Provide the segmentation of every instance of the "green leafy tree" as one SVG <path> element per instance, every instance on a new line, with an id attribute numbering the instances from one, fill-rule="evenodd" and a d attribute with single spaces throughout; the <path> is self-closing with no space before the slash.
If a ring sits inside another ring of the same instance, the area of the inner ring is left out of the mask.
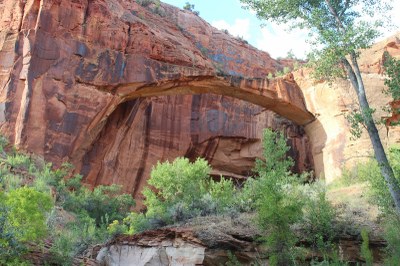
<path id="1" fill-rule="evenodd" d="M 271 252 L 270 261 L 270 265 L 290 265 L 295 257 L 294 247 L 297 240 L 296 236 L 291 228 L 296 222 L 300 221 L 302 214 L 303 203 L 300 192 L 297 188 L 300 180 L 298 176 L 291 174 L 290 169 L 293 165 L 293 161 L 287 154 L 289 148 L 284 137 L 280 134 L 266 128 L 263 133 L 263 154 L 266 161 L 257 160 L 255 169 L 259 177 L 250 182 L 250 187 L 255 195 L 255 208 L 258 215 L 257 219 L 259 227 L 266 232 L 265 241 Z M 245 190 L 250 188 L 245 186 Z"/>
<path id="2" fill-rule="evenodd" d="M 319 251 L 324 257 L 328 257 L 332 253 L 334 236 L 336 236 L 334 222 L 336 214 L 335 210 L 327 199 L 326 196 L 326 189 L 325 184 L 317 182 L 312 184 L 303 186 L 305 202 L 303 210 L 303 228 L 312 249 L 317 252 Z"/>
<path id="3" fill-rule="evenodd" d="M 50 211 L 52 207 L 52 201 L 50 195 L 46 193 L 36 191 L 34 188 L 24 187 L 14 190 L 13 190 L 6 194 L 5 204 L 9 211 L 7 219 L 7 227 L 12 228 L 15 232 L 17 239 L 23 242 L 34 241 L 43 238 L 46 234 L 46 213 Z"/>
<path id="4" fill-rule="evenodd" d="M 397 60 L 391 56 L 388 52 L 384 52 L 384 63 L 385 75 L 386 73 L 387 77 L 385 80 L 385 84 L 387 87 L 386 93 L 390 95 L 393 99 L 394 100 L 400 100 L 400 60 Z"/>
<path id="5" fill-rule="evenodd" d="M 321 47 L 314 49 L 311 58 L 315 78 L 331 80 L 338 77 L 348 78 L 357 95 L 362 118 L 373 147 L 376 159 L 379 164 L 381 173 L 384 177 L 394 203 L 397 213 L 400 214 L 400 186 L 389 163 L 379 136 L 377 128 L 372 116 L 366 94 L 362 76 L 358 64 L 358 50 L 369 47 L 379 34 L 379 29 L 383 24 L 383 17 L 387 15 L 387 10 L 391 7 L 377 0 L 362 0 L 358 1 L 342 0 L 324 0 L 320 1 L 308 0 L 240 0 L 250 8 L 255 10 L 260 18 L 281 23 L 291 23 L 293 27 L 306 28 L 310 30 L 313 35 L 313 43 Z M 367 17 L 368 21 L 361 19 Z"/>
<path id="6" fill-rule="evenodd" d="M 400 113 L 400 109 L 396 106 L 400 99 L 400 60 L 397 60 L 391 56 L 388 52 L 384 52 L 384 69 L 387 76 L 385 80 L 385 84 L 387 88 L 384 92 L 388 95 L 392 97 L 394 104 L 390 104 L 390 108 L 382 108 L 385 110 L 389 111 L 394 119 L 387 119 L 385 122 L 386 126 L 400 125 L 399 117 Z"/>

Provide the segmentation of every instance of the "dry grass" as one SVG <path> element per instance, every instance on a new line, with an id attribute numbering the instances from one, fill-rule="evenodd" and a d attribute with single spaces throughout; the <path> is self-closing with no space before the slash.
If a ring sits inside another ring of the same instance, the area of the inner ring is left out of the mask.
<path id="1" fill-rule="evenodd" d="M 383 233 L 380 224 L 380 212 L 377 205 L 372 204 L 367 194 L 367 188 L 366 184 L 361 183 L 359 184 L 353 184 L 343 187 L 338 187 L 328 190 L 327 195 L 328 199 L 336 209 L 338 213 L 338 219 L 342 226 L 344 233 L 355 234 L 359 234 L 362 228 L 366 229 L 371 233 L 371 237 L 380 238 Z"/>

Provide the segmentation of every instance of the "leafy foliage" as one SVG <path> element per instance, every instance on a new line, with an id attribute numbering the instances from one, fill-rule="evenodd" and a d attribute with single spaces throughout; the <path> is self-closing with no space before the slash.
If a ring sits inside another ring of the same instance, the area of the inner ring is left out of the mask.
<path id="1" fill-rule="evenodd" d="M 15 258 L 22 252 L 24 248 L 21 242 L 17 238 L 16 234 L 16 230 L 8 225 L 9 209 L 5 206 L 4 201 L 5 201 L 5 197 L 4 193 L 0 192 L 0 264 L 4 264 L 10 260 L 10 259 Z"/>
<path id="2" fill-rule="evenodd" d="M 392 265 L 396 265 L 400 260 L 400 228 L 399 223 L 400 225 L 400 219 L 398 216 L 390 215 L 390 216 L 386 218 L 384 225 L 384 237 L 386 240 L 388 245 L 386 249 L 385 265 L 391 266 Z"/>
<path id="3" fill-rule="evenodd" d="M 361 180 L 367 181 L 369 185 L 370 195 L 373 202 L 378 205 L 382 212 L 382 216 L 384 232 L 384 237 L 386 240 L 388 245 L 386 251 L 387 255 L 385 259 L 385 265 L 396 265 L 400 260 L 400 219 L 395 210 L 393 200 L 389 192 L 386 188 L 386 182 L 379 170 L 379 165 L 374 159 L 358 167 L 358 174 Z M 400 148 L 396 147 L 392 147 L 389 151 L 389 156 L 390 162 L 394 170 L 395 175 L 397 179 L 400 179 Z"/>
<path id="4" fill-rule="evenodd" d="M 193 11 L 193 10 L 195 6 L 192 4 L 188 2 L 187 1 L 183 7 L 184 10 Z"/>
<path id="5" fill-rule="evenodd" d="M 46 234 L 46 212 L 50 211 L 52 207 L 52 201 L 50 195 L 42 192 L 39 192 L 32 188 L 26 187 L 22 187 L 6 193 L 5 205 L 9 210 L 7 219 L 8 221 L 6 228 L 9 227 L 16 231 L 16 238 L 22 242 L 33 241 L 43 238 Z"/>
<path id="6" fill-rule="evenodd" d="M 208 214 L 222 212 L 227 208 L 234 206 L 234 196 L 236 190 L 231 180 L 223 178 L 218 182 L 211 179 L 209 175 L 210 168 L 207 162 L 203 159 L 197 159 L 194 163 L 190 163 L 187 158 L 177 158 L 172 162 L 158 163 L 153 169 L 151 173 L 151 178 L 147 181 L 153 188 L 147 188 L 142 192 L 146 199 L 144 202 L 147 207 L 146 217 L 151 218 L 157 217 L 166 223 L 174 222 L 188 219 L 197 216 L 203 216 Z"/>
<path id="7" fill-rule="evenodd" d="M 394 209 L 393 208 L 393 201 L 388 190 L 386 188 L 386 183 L 380 172 L 378 163 L 374 159 L 367 162 L 358 166 L 357 172 L 360 179 L 368 182 L 370 192 L 374 202 L 376 203 L 383 213 L 393 213 Z M 392 152 L 396 150 L 391 149 Z"/>
<path id="8" fill-rule="evenodd" d="M 162 8 L 160 0 L 136 0 L 137 3 L 142 6 L 146 8 L 152 12 L 161 16 L 161 17 L 165 17 L 165 12 L 164 8 Z"/>
<path id="9" fill-rule="evenodd" d="M 187 10 L 193 13 L 198 16 L 200 14 L 199 11 L 194 10 L 195 6 L 195 5 L 188 2 L 187 1 L 183 7 L 184 10 Z"/>
<path id="10" fill-rule="evenodd" d="M 159 0 L 136 0 L 136 2 L 140 5 L 144 7 L 147 7 L 152 4 L 156 4 L 160 2 Z"/>
<path id="11" fill-rule="evenodd" d="M 361 114 L 369 136 L 382 173 L 386 181 L 388 189 L 396 206 L 396 211 L 400 216 L 400 184 L 395 177 L 384 150 L 375 122 L 370 115 L 372 111 L 369 106 L 361 73 L 357 61 L 359 50 L 369 47 L 376 38 L 380 35 L 379 30 L 384 24 L 383 18 L 387 17 L 387 12 L 391 6 L 388 1 L 366 0 L 355 1 L 343 0 L 327 0 L 321 1 L 307 0 L 241 0 L 247 7 L 256 11 L 258 17 L 280 23 L 291 23 L 292 27 L 307 28 L 312 36 L 311 44 L 314 48 L 310 56 L 310 65 L 314 70 L 313 76 L 318 80 L 326 80 L 331 81 L 336 78 L 349 78 L 351 84 L 357 95 Z"/>
<path id="12" fill-rule="evenodd" d="M 70 192 L 65 194 L 67 195 L 63 204 L 64 209 L 73 212 L 77 212 L 77 210 L 86 213 L 89 217 L 93 218 L 99 227 L 102 221 L 107 215 L 110 220 L 122 220 L 134 205 L 135 203 L 132 197 L 127 194 L 121 194 L 121 187 L 117 185 L 105 186 L 99 186 L 93 189 L 92 191 L 76 182 L 82 178 L 79 176 L 69 180 L 67 188 L 75 188 Z"/>
<path id="13" fill-rule="evenodd" d="M 361 254 L 364 259 L 365 259 L 366 263 L 367 266 L 372 266 L 373 264 L 373 256 L 369 248 L 369 240 L 368 231 L 365 229 L 364 228 L 361 232 L 362 241 L 361 250 Z"/>
<path id="14" fill-rule="evenodd" d="M 305 233 L 313 249 L 321 252 L 326 256 L 331 252 L 334 238 L 336 236 L 334 222 L 336 215 L 335 209 L 331 205 L 326 196 L 326 188 L 324 184 L 320 183 L 316 183 L 309 185 L 305 185 L 303 195 L 307 195 L 304 206 L 303 222 Z"/>
<path id="15" fill-rule="evenodd" d="M 257 188 L 255 196 L 255 208 L 258 215 L 257 222 L 261 229 L 266 232 L 266 244 L 271 249 L 270 262 L 271 265 L 289 265 L 295 257 L 294 250 L 297 239 L 290 227 L 301 220 L 302 214 L 303 202 L 297 186 L 300 180 L 298 176 L 294 175 L 289 171 L 293 164 L 293 160 L 285 155 L 289 149 L 284 137 L 280 134 L 268 129 L 263 131 L 263 154 L 266 161 L 257 160 L 255 169 L 259 177 L 251 183 Z"/>
<path id="16" fill-rule="evenodd" d="M 387 86 L 387 90 L 385 92 L 390 95 L 393 99 L 394 100 L 400 100 L 400 60 L 397 60 L 391 56 L 388 52 L 384 52 L 384 63 L 385 75 L 386 73 L 387 77 L 385 80 L 385 85 Z"/>
<path id="17" fill-rule="evenodd" d="M 52 202 L 49 194 L 37 191 L 32 188 L 26 187 L 23 187 L 8 191 L 0 191 L 0 263 L 10 264 L 23 253 L 26 251 L 25 243 L 35 241 L 39 243 L 47 234 L 46 219 L 46 213 L 50 211 L 52 207 Z"/>
<path id="18" fill-rule="evenodd" d="M 368 47 L 379 34 L 379 28 L 383 22 L 377 18 L 379 14 L 384 14 L 389 7 L 375 0 L 352 1 L 314 1 L 294 0 L 290 1 L 280 0 L 241 0 L 247 7 L 256 11 L 259 18 L 280 23 L 290 23 L 292 27 L 305 28 L 309 29 L 314 38 L 312 44 L 319 44 L 322 49 L 314 49 L 313 57 L 312 61 L 319 66 L 316 68 L 317 76 L 326 78 L 336 76 L 342 76 L 344 73 L 342 68 L 340 67 L 342 58 L 356 50 Z M 361 20 L 362 15 L 365 15 L 372 18 L 367 21 Z"/>
<path id="19" fill-rule="evenodd" d="M 65 265 L 71 265 L 75 256 L 82 255 L 85 250 L 92 245 L 103 243 L 109 239 L 110 235 L 106 228 L 108 221 L 106 218 L 100 226 L 96 225 L 96 220 L 82 214 L 77 216 L 74 220 L 65 224 L 62 228 L 58 227 L 53 227 L 52 235 L 54 242 L 50 250 L 52 255 L 48 263 L 51 263 Z"/>
<path id="20" fill-rule="evenodd" d="M 368 109 L 365 109 L 353 111 L 347 115 L 344 116 L 347 120 L 350 126 L 350 132 L 354 140 L 358 139 L 362 136 L 363 129 L 367 127 L 366 122 L 366 120 L 373 120 L 373 114 L 375 111 L 375 109 L 370 108 L 366 108 Z"/>
<path id="21" fill-rule="evenodd" d="M 81 176 L 77 175 L 72 178 L 65 179 L 72 168 L 70 164 L 64 164 L 59 169 L 52 171 L 52 166 L 37 158 L 20 153 L 7 146 L 7 141 L 0 137 L 1 154 L 0 160 L 0 265 L 23 265 L 27 264 L 20 257 L 29 250 L 27 242 L 34 242 L 39 245 L 44 238 L 48 238 L 54 243 L 50 250 L 52 252 L 51 261 L 45 262 L 58 265 L 71 265 L 73 259 L 77 254 L 81 254 L 88 246 L 106 241 L 113 235 L 106 228 L 111 219 L 120 221 L 127 216 L 134 202 L 130 195 L 122 194 L 120 186 L 99 186 L 92 191 L 81 185 Z"/>
<path id="22" fill-rule="evenodd" d="M 392 98 L 394 103 L 398 102 L 400 99 L 400 60 L 397 60 L 391 56 L 388 52 L 384 52 L 384 69 L 387 76 L 385 80 L 385 84 L 387 87 L 387 89 L 383 91 Z M 395 116 L 400 114 L 400 109 L 396 105 L 390 104 L 390 107 L 385 107 L 391 114 Z M 390 122 L 391 126 L 399 124 L 399 121 Z M 383 121 L 387 124 L 389 121 Z"/>

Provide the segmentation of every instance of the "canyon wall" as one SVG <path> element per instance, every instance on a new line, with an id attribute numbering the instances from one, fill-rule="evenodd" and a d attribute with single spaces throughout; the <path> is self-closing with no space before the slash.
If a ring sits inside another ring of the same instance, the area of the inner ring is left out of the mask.
<path id="1" fill-rule="evenodd" d="M 18 148 L 40 155 L 57 166 L 69 160 L 84 177 L 84 181 L 91 186 L 116 183 L 138 198 L 153 166 L 157 161 L 172 160 L 178 156 L 186 156 L 193 159 L 199 156 L 207 158 L 213 168 L 213 175 L 224 175 L 241 179 L 249 175 L 256 159 L 261 156 L 261 130 L 266 127 L 282 130 L 289 139 L 290 151 L 296 162 L 295 171 L 314 170 L 318 176 L 323 176 L 329 181 L 340 175 L 344 168 L 371 154 L 368 137 L 364 134 L 360 140 L 351 140 L 348 123 L 343 116 L 355 107 L 352 89 L 347 81 L 337 81 L 331 86 L 324 82 L 313 82 L 308 70 L 302 69 L 287 77 L 271 80 L 264 79 L 267 74 L 283 68 L 286 62 L 272 59 L 268 53 L 257 50 L 246 42 L 214 28 L 194 13 L 165 4 L 142 7 L 134 1 L 120 0 L 69 1 L 65 0 L 0 0 L 0 112 L 1 130 Z M 386 117 L 380 108 L 391 100 L 383 96 L 382 55 L 385 50 L 399 58 L 399 40 L 397 36 L 362 52 L 360 60 L 369 98 L 377 109 L 376 118 Z M 387 147 L 399 140 L 399 131 L 392 127 L 381 126 L 381 137 Z"/>
<path id="2" fill-rule="evenodd" d="M 0 5 L 0 105 L 1 130 L 18 148 L 40 155 L 57 166 L 68 160 L 76 166 L 76 172 L 84 175 L 84 182 L 92 186 L 113 183 L 122 185 L 123 189 L 138 198 L 152 167 L 157 161 L 171 160 L 180 155 L 193 159 L 198 156 L 206 157 L 212 166 L 214 175 L 222 174 L 241 179 L 250 174 L 256 158 L 261 156 L 260 142 L 263 128 L 267 127 L 282 130 L 289 139 L 291 154 L 297 162 L 295 170 L 300 171 L 313 169 L 313 161 L 308 138 L 302 126 L 315 118 L 306 108 L 303 94 L 291 76 L 271 81 L 264 79 L 267 74 L 283 67 L 267 53 L 259 51 L 242 40 L 215 29 L 195 14 L 164 4 L 159 7 L 152 5 L 144 7 L 131 0 L 96 0 L 92 1 L 42 0 L 1 0 Z"/>
<path id="3" fill-rule="evenodd" d="M 373 157 L 373 150 L 367 133 L 365 129 L 359 139 L 354 139 L 350 131 L 350 126 L 346 118 L 352 111 L 358 110 L 358 104 L 356 95 L 348 80 L 337 80 L 332 84 L 322 81 L 316 82 L 311 79 L 310 70 L 304 69 L 294 72 L 295 80 L 302 89 L 306 100 L 307 108 L 316 116 L 316 120 L 304 127 L 312 143 L 312 152 L 315 163 L 315 170 L 317 174 L 322 176 L 329 182 L 340 176 L 345 168 L 351 170 L 357 162 L 365 161 Z M 390 107 L 393 98 L 383 92 L 385 90 L 383 68 L 384 55 L 385 50 L 394 57 L 400 60 L 400 32 L 394 36 L 380 42 L 365 50 L 361 51 L 359 62 L 370 106 L 376 110 L 373 115 L 378 124 L 379 133 L 384 146 L 387 150 L 393 145 L 400 143 L 400 130 L 398 126 L 391 126 L 390 121 L 398 121 L 400 116 L 396 113 L 389 113 L 382 109 Z"/>

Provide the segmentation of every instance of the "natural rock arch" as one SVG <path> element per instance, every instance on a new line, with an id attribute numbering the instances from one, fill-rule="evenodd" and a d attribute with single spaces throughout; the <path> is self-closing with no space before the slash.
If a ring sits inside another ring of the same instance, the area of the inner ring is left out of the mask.
<path id="1" fill-rule="evenodd" d="M 223 77 L 209 76 L 184 77 L 178 80 L 169 80 L 138 86 L 126 84 L 117 89 L 124 101 L 142 97 L 184 94 L 195 94 L 210 93 L 229 96 L 250 102 L 256 104 L 274 112 L 294 122 L 299 125 L 305 125 L 313 121 L 316 118 L 306 108 L 302 91 L 295 82 L 292 74 L 288 74 L 285 78 L 278 78 L 274 80 L 264 79 L 246 79 L 239 76 L 227 76 Z"/>
<path id="2" fill-rule="evenodd" d="M 86 177 L 85 182 L 92 185 L 108 183 L 103 177 L 114 175 L 112 183 L 125 183 L 123 188 L 137 197 L 151 169 L 151 165 L 159 160 L 172 159 L 177 156 L 186 156 L 190 157 L 214 155 L 218 147 L 223 150 L 228 145 L 240 145 L 239 151 L 250 150 L 247 165 L 242 167 L 250 171 L 256 155 L 255 149 L 261 150 L 260 140 L 263 127 L 274 127 L 292 136 L 291 143 L 295 157 L 305 164 L 298 169 L 310 170 L 314 167 L 308 140 L 302 126 L 313 121 L 315 117 L 306 109 L 301 90 L 294 81 L 291 74 L 286 77 L 270 81 L 265 79 L 246 79 L 230 76 L 222 77 L 210 76 L 184 77 L 174 80 L 167 80 L 146 84 L 125 84 L 114 89 L 113 94 L 116 100 L 112 101 L 108 107 L 93 120 L 87 130 L 80 136 L 84 138 L 77 141 L 82 144 L 72 153 L 71 158 L 77 158 L 73 163 L 78 166 L 78 170 Z M 203 113 L 214 116 L 216 128 L 211 129 L 209 124 L 207 130 L 212 132 L 204 133 L 204 124 L 202 130 L 193 129 L 192 124 L 186 129 L 181 130 L 185 125 L 161 125 L 169 122 L 160 122 L 163 118 L 155 119 L 154 110 L 161 116 L 175 116 L 174 112 L 157 111 L 157 103 L 153 100 L 170 96 L 176 103 L 164 103 L 163 108 L 171 104 L 180 117 L 178 122 L 183 124 L 192 123 L 193 117 L 182 115 L 182 112 L 193 113 L 194 98 L 201 100 L 201 95 L 207 98 L 217 97 L 214 103 L 220 99 L 228 103 L 225 111 L 217 109 L 208 110 L 203 108 Z M 229 125 L 222 123 L 222 116 L 226 116 L 225 120 L 229 120 L 228 116 L 236 112 L 236 123 L 240 125 L 240 120 L 249 120 L 256 113 L 264 112 L 270 110 L 265 120 L 272 120 L 264 123 L 251 121 L 244 123 L 244 127 L 254 127 L 254 123 L 263 124 L 257 128 L 247 128 L 240 130 L 231 130 Z M 234 166 L 222 166 L 220 162 L 215 174 L 227 174 L 241 179 L 240 175 L 231 174 Z M 154 146 L 158 146 L 156 159 L 150 158 Z M 140 156 L 125 148 L 127 145 L 131 146 Z M 133 175 L 130 181 L 120 181 L 127 179 L 128 171 Z M 130 163 L 137 166 L 129 171 L 126 170 Z M 185 134 L 176 137 L 174 131 Z M 177 148 L 182 140 L 184 148 Z M 185 101 L 190 102 L 191 108 L 186 106 Z M 119 151 L 125 155 L 119 157 Z M 229 157 L 224 163 L 233 159 Z M 126 158 L 134 158 L 130 162 Z M 229 149 L 228 154 L 234 152 Z M 226 96 L 232 99 L 227 101 Z"/>

